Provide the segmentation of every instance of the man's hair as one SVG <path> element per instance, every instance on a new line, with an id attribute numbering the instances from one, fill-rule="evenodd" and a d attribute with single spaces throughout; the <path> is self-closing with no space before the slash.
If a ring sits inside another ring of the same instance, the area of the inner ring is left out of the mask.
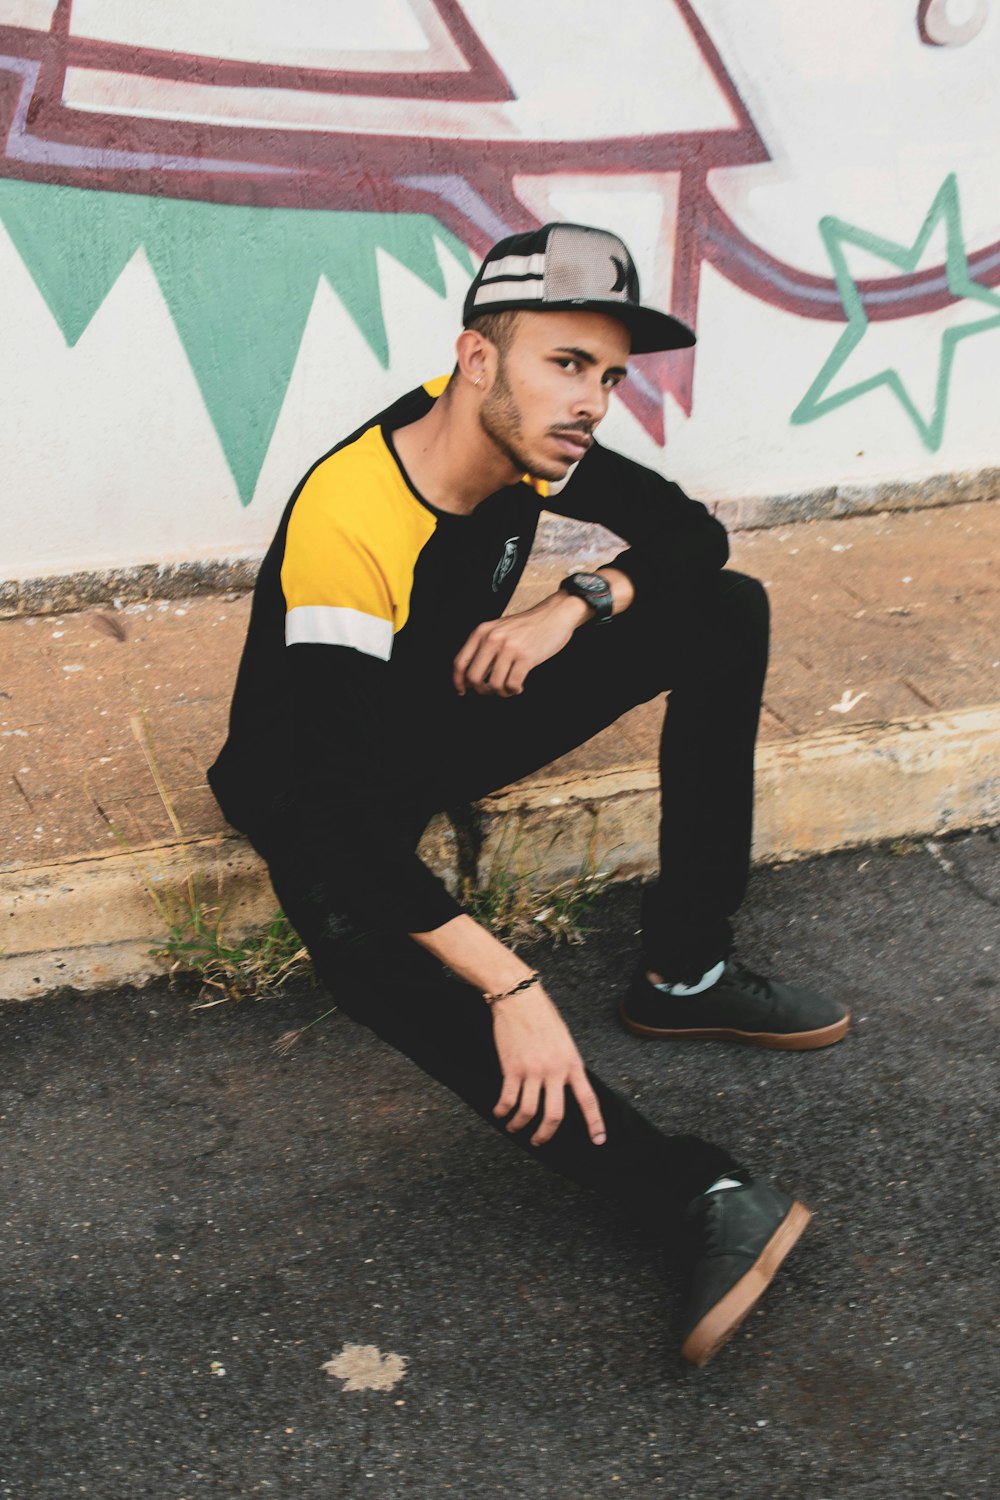
<path id="1" fill-rule="evenodd" d="M 491 342 L 497 349 L 502 361 L 512 345 L 520 312 L 519 310 L 509 310 L 501 312 L 481 314 L 469 322 L 466 326 Z M 450 397 L 455 383 L 453 378 L 443 392 L 444 397 Z M 456 362 L 452 372 L 453 377 L 458 376 L 459 366 Z"/>
<path id="2" fill-rule="evenodd" d="M 471 320 L 467 326 L 493 343 L 503 357 L 512 345 L 520 314 L 520 310 L 507 310 L 499 312 L 482 314 Z"/>

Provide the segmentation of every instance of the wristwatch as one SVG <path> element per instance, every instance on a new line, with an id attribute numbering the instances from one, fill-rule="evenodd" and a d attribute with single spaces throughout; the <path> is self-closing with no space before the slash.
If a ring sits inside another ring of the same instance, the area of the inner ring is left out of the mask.
<path id="1" fill-rule="evenodd" d="M 578 572 L 569 575 L 560 582 L 559 589 L 584 600 L 594 610 L 594 618 L 599 622 L 611 620 L 613 612 L 613 596 L 610 584 L 599 574 Z"/>

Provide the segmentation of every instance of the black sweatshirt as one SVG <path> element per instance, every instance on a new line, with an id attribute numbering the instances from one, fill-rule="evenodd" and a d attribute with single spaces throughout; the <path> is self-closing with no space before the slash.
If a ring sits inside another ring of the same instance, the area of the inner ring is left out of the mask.
<path id="1" fill-rule="evenodd" d="M 405 790 L 413 743 L 451 687 L 452 660 L 477 624 L 504 613 L 527 562 L 541 509 L 605 526 L 631 544 L 610 563 L 633 579 L 637 593 L 649 586 L 686 587 L 723 566 L 729 553 L 725 530 L 704 508 L 656 473 L 595 443 L 558 489 L 525 478 L 490 495 L 468 516 L 435 510 L 413 489 L 394 452 L 391 433 L 425 415 L 446 384 L 446 376 L 404 396 L 317 462 L 292 494 L 259 574 L 224 747 L 207 774 L 228 821 L 252 834 L 294 807 L 297 825 L 323 841 L 338 906 L 357 926 L 409 932 L 430 932 L 462 910 L 413 850 Z"/>

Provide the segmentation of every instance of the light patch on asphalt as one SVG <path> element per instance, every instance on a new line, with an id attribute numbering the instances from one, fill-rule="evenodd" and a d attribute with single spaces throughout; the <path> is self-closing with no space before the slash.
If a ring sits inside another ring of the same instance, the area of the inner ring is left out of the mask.
<path id="1" fill-rule="evenodd" d="M 389 1391 L 404 1377 L 407 1357 L 391 1352 L 384 1354 L 374 1345 L 361 1345 L 346 1343 L 340 1353 L 320 1366 L 324 1372 L 344 1381 L 343 1390 L 348 1391 Z"/>

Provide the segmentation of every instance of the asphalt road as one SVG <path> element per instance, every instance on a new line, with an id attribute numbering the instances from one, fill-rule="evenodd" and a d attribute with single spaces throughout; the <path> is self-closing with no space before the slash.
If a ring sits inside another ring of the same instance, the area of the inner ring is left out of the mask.
<path id="1" fill-rule="evenodd" d="M 586 947 L 536 955 L 590 1062 L 662 1123 L 717 1139 L 810 1204 L 817 1218 L 759 1309 L 706 1371 L 683 1367 L 670 1324 L 679 1285 L 648 1242 L 570 1186 L 550 1178 L 346 1018 L 331 1016 L 284 1061 L 270 1050 L 275 1037 L 325 1007 L 314 992 L 201 1011 L 165 986 L 1 1007 L 4 1348 L 0 1368 L 0 1496 L 180 1500 L 203 1495 L 415 1500 L 439 1496 L 598 1500 L 613 1496 L 814 1500 L 967 1497 L 1000 1494 L 995 1343 L 997 1095 L 992 1045 L 1000 946 L 1000 838 L 993 832 L 908 851 L 871 851 L 757 872 L 742 925 L 742 956 L 769 971 L 825 983 L 853 1005 L 856 1023 L 844 1044 L 818 1054 L 780 1054 L 726 1044 L 641 1042 L 618 1029 L 610 1005 L 633 963 L 635 890 L 620 886 L 602 900 Z M 373 1370 L 386 1388 L 356 1390 L 345 1377 Z"/>

